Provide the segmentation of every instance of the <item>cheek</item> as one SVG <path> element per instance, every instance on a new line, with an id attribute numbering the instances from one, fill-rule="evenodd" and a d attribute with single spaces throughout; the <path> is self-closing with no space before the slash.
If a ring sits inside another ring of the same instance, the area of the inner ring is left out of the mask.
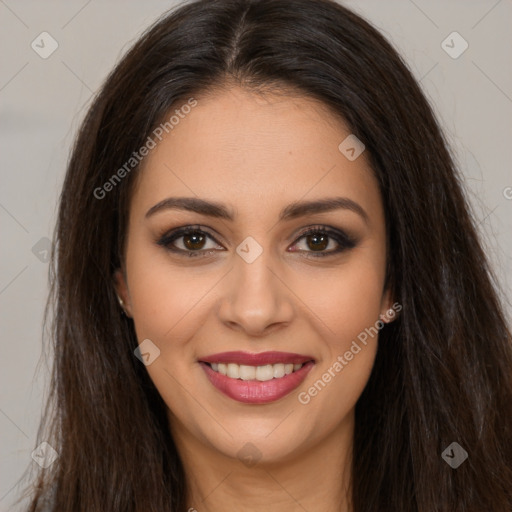
<path id="1" fill-rule="evenodd" d="M 369 300 L 370 295 L 365 294 L 362 289 L 360 294 L 353 295 L 351 301 L 345 297 L 339 297 L 337 313 L 333 311 L 330 320 L 333 333 L 327 334 L 325 356 L 318 363 L 312 376 L 299 391 L 297 399 L 307 416 L 306 422 L 311 423 L 314 429 L 323 432 L 336 428 L 354 408 L 367 383 L 372 371 L 378 346 L 379 320 L 379 300 Z M 362 287 L 368 293 L 368 288 Z"/>
<path id="2" fill-rule="evenodd" d="M 377 247 L 373 248 L 367 247 L 353 254 L 350 259 L 338 266 L 323 272 L 316 272 L 313 279 L 307 279 L 300 285 L 301 289 L 299 294 L 305 301 L 317 319 L 317 326 L 323 325 L 322 333 L 327 341 L 331 357 L 349 349 L 352 340 L 356 339 L 359 334 L 375 324 L 381 312 L 385 271 L 385 259 L 380 256 L 381 252 Z"/>
<path id="3" fill-rule="evenodd" d="M 178 349 L 184 340 L 189 339 L 200 324 L 208 292 L 213 288 L 219 277 L 216 272 L 199 269 L 187 269 L 170 260 L 169 256 L 162 249 L 145 248 L 142 241 L 138 247 L 134 247 L 130 258 L 127 259 L 127 267 L 133 318 L 138 339 L 154 339 L 162 351 Z M 168 341 L 172 339 L 172 347 Z"/>
<path id="4" fill-rule="evenodd" d="M 314 377 L 301 389 L 302 395 L 298 395 L 299 402 L 311 411 L 315 410 L 323 417 L 323 421 L 333 426 L 339 421 L 354 407 L 370 376 L 373 366 L 378 345 L 378 334 L 382 325 L 379 318 L 381 311 L 385 265 L 385 260 L 375 256 L 376 251 L 373 255 L 362 253 L 348 264 L 322 278 L 315 279 L 315 289 L 309 293 L 311 308 L 323 324 L 322 337 L 325 342 L 325 350 L 315 372 Z M 323 294 L 323 300 L 319 300 L 319 290 L 326 290 Z"/>
<path id="5" fill-rule="evenodd" d="M 340 283 L 333 295 L 327 314 L 336 338 L 340 340 L 338 349 L 344 348 L 348 340 L 354 339 L 367 328 L 375 324 L 380 315 L 383 290 L 383 282 L 380 272 L 372 272 L 372 268 L 365 268 L 364 272 L 359 273 L 353 269 L 340 279 Z"/>
<path id="6" fill-rule="evenodd" d="M 196 389 L 196 383 L 203 378 L 202 370 L 196 361 L 197 356 L 194 345 L 191 341 L 204 321 L 207 307 L 207 294 L 219 279 L 210 272 L 190 271 L 171 263 L 164 252 L 144 249 L 140 247 L 134 249 L 127 260 L 127 264 L 133 319 L 137 338 L 139 343 L 148 338 L 158 347 L 159 355 L 146 369 L 151 379 L 170 411 L 176 411 L 181 421 L 198 436 L 202 436 L 201 429 L 196 428 L 198 423 L 212 421 L 205 411 L 202 398 Z"/>

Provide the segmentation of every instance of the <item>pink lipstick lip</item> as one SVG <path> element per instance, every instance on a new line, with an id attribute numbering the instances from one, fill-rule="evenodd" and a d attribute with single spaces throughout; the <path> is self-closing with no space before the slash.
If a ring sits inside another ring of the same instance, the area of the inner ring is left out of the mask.
<path id="1" fill-rule="evenodd" d="M 304 380 L 309 372 L 313 367 L 315 363 L 309 359 L 299 370 L 280 378 L 274 378 L 268 381 L 248 380 L 246 381 L 239 379 L 230 378 L 215 371 L 205 362 L 199 362 L 205 372 L 207 377 L 212 385 L 225 395 L 236 401 L 249 404 L 264 404 L 276 401 L 286 396 L 299 386 Z"/>
<path id="2" fill-rule="evenodd" d="M 309 361 L 314 361 L 314 358 L 310 356 L 286 352 L 272 351 L 257 353 L 252 353 L 240 351 L 232 351 L 214 354 L 199 358 L 199 362 L 212 363 L 235 363 L 240 365 L 259 366 L 282 363 L 285 364 L 303 364 Z"/>

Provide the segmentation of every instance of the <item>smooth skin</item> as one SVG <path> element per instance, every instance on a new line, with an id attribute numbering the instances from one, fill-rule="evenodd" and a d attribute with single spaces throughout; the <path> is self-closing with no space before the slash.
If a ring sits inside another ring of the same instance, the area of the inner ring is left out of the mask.
<path id="1" fill-rule="evenodd" d="M 382 199 L 365 154 L 350 162 L 337 147 L 351 131 L 320 102 L 284 91 L 260 95 L 234 85 L 197 97 L 198 103 L 144 160 L 131 201 L 124 267 L 115 273 L 117 294 L 123 299 L 126 313 L 133 319 L 139 343 L 148 338 L 160 349 L 160 354 L 146 369 L 168 408 L 169 424 L 186 471 L 190 506 L 201 512 L 233 510 L 277 512 L 289 511 L 328 512 L 351 511 L 348 501 L 355 405 L 370 376 L 377 349 L 376 336 L 306 404 L 299 403 L 298 394 L 308 390 L 348 350 L 357 336 L 390 310 L 393 300 L 384 288 L 386 261 L 385 223 Z M 243 404 L 224 395 L 210 383 L 197 359 L 214 353 L 239 350 L 251 352 L 284 351 L 313 356 L 316 363 L 300 387 L 278 401 L 266 404 Z M 223 203 L 234 216 L 233 221 L 172 208 L 162 209 L 146 218 L 147 211 L 167 197 L 192 197 Z M 344 208 L 278 221 L 281 210 L 294 202 L 320 199 L 341 196 L 358 204 L 365 211 L 366 219 L 353 209 Z M 331 252 L 340 246 L 334 238 L 300 237 L 305 228 L 319 225 L 339 230 L 356 240 L 355 246 L 323 257 L 314 254 Z M 184 235 L 168 246 L 204 255 L 177 254 L 157 243 L 163 235 L 183 226 L 199 227 L 213 238 Z M 261 255 L 249 264 L 235 249 L 250 236 L 264 249 Z M 238 453 L 253 455 L 256 465 L 246 464 Z"/>

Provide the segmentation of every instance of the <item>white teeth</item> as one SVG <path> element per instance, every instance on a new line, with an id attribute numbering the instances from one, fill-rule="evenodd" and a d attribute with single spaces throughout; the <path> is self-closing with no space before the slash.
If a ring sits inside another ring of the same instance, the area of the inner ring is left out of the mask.
<path id="1" fill-rule="evenodd" d="M 280 378 L 284 376 L 285 374 L 284 364 L 275 364 L 274 366 L 273 364 L 274 373 L 273 377 L 276 378 Z"/>
<path id="2" fill-rule="evenodd" d="M 230 362 L 227 366 L 227 371 L 226 375 L 231 378 L 238 379 L 239 377 L 239 369 L 240 369 L 239 365 L 231 363 Z"/>
<path id="3" fill-rule="evenodd" d="M 239 366 L 239 378 L 243 380 L 254 380 L 256 377 L 256 367 L 252 366 L 242 365 L 236 365 Z"/>
<path id="4" fill-rule="evenodd" d="M 258 366 L 256 369 L 256 380 L 261 381 L 266 381 L 270 380 L 274 377 L 273 372 L 274 374 L 273 366 L 271 365 L 267 365 L 263 366 Z"/>
<path id="5" fill-rule="evenodd" d="M 281 363 L 258 366 L 240 365 L 233 363 L 211 363 L 211 369 L 232 379 L 250 380 L 267 381 L 273 378 L 281 378 L 292 373 L 302 368 L 303 364 Z"/>

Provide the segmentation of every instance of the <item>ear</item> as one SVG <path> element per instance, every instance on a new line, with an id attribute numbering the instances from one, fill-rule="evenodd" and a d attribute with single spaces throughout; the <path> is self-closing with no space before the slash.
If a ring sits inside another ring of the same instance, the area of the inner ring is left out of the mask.
<path id="1" fill-rule="evenodd" d="M 120 305 L 124 311 L 127 316 L 132 317 L 132 311 L 131 300 L 126 280 L 126 276 L 124 270 L 119 267 L 114 273 L 114 285 L 116 292 L 117 296 L 123 301 L 123 305 Z"/>
<path id="2" fill-rule="evenodd" d="M 381 303 L 381 307 L 380 318 L 384 323 L 390 323 L 396 319 L 398 315 L 402 308 L 402 305 L 398 302 L 393 303 L 393 299 L 391 291 L 388 287 L 383 295 Z"/>

